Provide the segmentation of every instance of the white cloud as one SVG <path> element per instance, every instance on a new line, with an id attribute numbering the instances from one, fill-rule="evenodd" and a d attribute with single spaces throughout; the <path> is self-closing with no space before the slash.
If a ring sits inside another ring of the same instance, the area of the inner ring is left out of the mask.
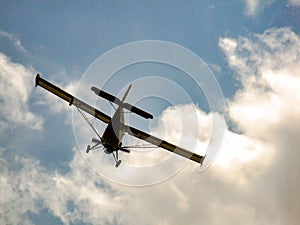
<path id="1" fill-rule="evenodd" d="M 0 37 L 2 37 L 6 38 L 13 43 L 14 46 L 19 52 L 26 53 L 27 51 L 23 46 L 19 38 L 12 34 L 4 31 L 0 30 Z"/>
<path id="2" fill-rule="evenodd" d="M 248 134 L 260 136 L 265 136 L 269 134 L 265 131 L 271 126 L 275 126 L 281 121 L 283 116 L 287 113 L 292 114 L 300 109 L 295 102 L 299 101 L 299 95 L 296 88 L 300 85 L 299 68 L 298 63 L 300 59 L 300 40 L 298 36 L 288 28 L 282 28 L 280 29 L 272 29 L 268 30 L 261 35 L 255 35 L 254 42 L 246 38 L 241 38 L 237 40 L 233 40 L 226 38 L 220 40 L 220 46 L 224 51 L 228 59 L 229 65 L 236 70 L 243 89 L 237 92 L 234 100 L 230 104 L 229 112 L 239 128 Z M 264 121 L 265 126 L 256 126 Z M 294 110 L 289 110 L 291 106 Z"/>
<path id="3" fill-rule="evenodd" d="M 129 224 L 241 224 L 285 224 L 294 225 L 298 224 L 300 207 L 299 198 L 300 177 L 299 172 L 299 153 L 298 149 L 300 137 L 298 120 L 300 121 L 299 95 L 298 91 L 300 68 L 298 64 L 299 60 L 299 37 L 288 28 L 267 30 L 263 35 L 257 35 L 252 39 L 246 38 L 232 39 L 226 38 L 220 40 L 220 45 L 226 54 L 229 64 L 237 73 L 242 86 L 233 99 L 229 101 L 229 117 L 240 130 L 242 134 L 237 134 L 231 131 L 226 131 L 222 150 L 215 164 L 205 174 L 200 174 L 194 164 L 189 164 L 182 172 L 166 183 L 146 189 L 139 189 L 131 198 L 131 207 L 127 211 L 126 217 Z M 152 213 L 146 214 L 140 219 L 133 216 L 142 211 Z M 122 194 L 127 194 L 128 188 Z"/>
<path id="4" fill-rule="evenodd" d="M 274 0 L 245 0 L 246 6 L 245 10 L 245 14 L 248 16 L 250 16 L 254 17 L 267 6 L 274 2 Z"/>
<path id="5" fill-rule="evenodd" d="M 33 114 L 30 110 L 29 106 L 30 96 L 32 92 L 34 85 L 34 76 L 35 72 L 33 68 L 28 68 L 21 64 L 13 62 L 4 54 L 0 53 L 0 77 L 1 81 L 0 86 L 0 97 L 1 103 L 0 115 L 8 122 L 12 124 L 20 124 L 28 127 L 34 129 L 41 129 L 43 122 L 42 118 L 38 116 Z"/>
<path id="6" fill-rule="evenodd" d="M 289 0 L 289 4 L 292 5 L 296 6 L 300 6 L 300 0 Z"/>
<path id="7" fill-rule="evenodd" d="M 220 39 L 220 45 L 226 56 L 230 67 L 237 73 L 241 88 L 228 103 L 229 117 L 241 132 L 239 134 L 226 130 L 222 150 L 214 165 L 204 173 L 200 173 L 197 164 L 189 163 L 179 174 L 162 184 L 144 188 L 131 188 L 115 185 L 109 185 L 86 166 L 82 160 L 80 153 L 76 151 L 74 158 L 70 164 L 70 171 L 65 174 L 47 170 L 36 161 L 20 158 L 14 159 L 21 164 L 21 171 L 9 171 L 9 164 L 1 162 L 1 188 L 1 196 L 5 196 L 3 202 L 5 206 L 1 211 L 5 213 L 1 219 L 14 223 L 23 220 L 31 221 L 26 216 L 26 209 L 38 213 L 41 208 L 48 208 L 50 212 L 66 224 L 81 220 L 86 223 L 100 224 L 108 221 L 123 224 L 241 224 L 251 225 L 256 224 L 294 225 L 298 224 L 300 207 L 299 194 L 300 181 L 299 168 L 299 149 L 300 141 L 299 123 L 300 119 L 299 96 L 299 37 L 288 28 L 268 30 L 251 38 L 228 38 Z M 187 137 L 194 133 L 195 121 L 189 118 L 182 123 L 185 127 L 177 126 L 180 121 L 169 119 L 176 117 L 173 110 L 169 108 L 161 118 L 169 130 L 182 131 Z M 202 123 L 198 138 L 204 142 L 209 136 L 209 115 L 199 111 L 197 115 Z M 196 110 L 189 105 L 180 109 L 187 115 Z M 68 207 L 68 203 L 72 202 L 74 207 Z"/>
<path id="8" fill-rule="evenodd" d="M 249 15 L 255 15 L 256 13 L 256 11 L 259 5 L 259 0 L 246 0 L 246 14 Z"/>
<path id="9" fill-rule="evenodd" d="M 163 111 L 157 122 L 157 126 L 152 128 L 151 134 L 162 139 L 199 154 L 204 156 L 210 138 L 212 134 L 212 126 L 213 114 L 207 114 L 199 109 L 198 107 L 193 104 L 188 104 L 186 105 L 180 105 L 169 107 Z M 136 151 L 129 154 L 125 160 L 132 165 L 139 166 L 150 166 L 161 162 L 169 158 L 172 153 L 158 148 L 154 148 L 149 151 Z M 137 140 L 137 146 L 144 143 L 141 141 Z"/>
<path id="10" fill-rule="evenodd" d="M 28 218 L 28 212 L 37 214 L 42 210 L 46 208 L 53 215 L 58 218 L 65 224 L 71 224 L 80 221 L 95 224 L 103 224 L 106 222 L 111 222 L 118 218 L 117 214 L 120 213 L 125 203 L 122 197 L 117 195 L 113 190 L 103 188 L 105 185 L 101 179 L 89 170 L 81 158 L 80 153 L 76 150 L 75 158 L 70 165 L 71 171 L 64 175 L 48 170 L 32 159 L 20 158 L 15 158 L 13 164 L 21 164 L 21 170 L 8 171 L 9 165 L 3 160 L 1 163 L 1 212 L 0 222 L 4 224 L 23 224 L 25 220 L 30 225 L 30 218 Z"/>
<path id="11" fill-rule="evenodd" d="M 300 69 L 298 65 L 299 59 L 299 37 L 288 28 L 266 30 L 262 35 L 258 34 L 252 39 L 247 38 L 231 39 L 220 39 L 220 45 L 226 54 L 229 64 L 237 73 L 242 86 L 233 99 L 229 101 L 229 114 L 232 121 L 240 130 L 242 134 L 237 134 L 231 131 L 226 131 L 222 150 L 215 164 L 204 174 L 197 173 L 197 167 L 190 163 L 181 173 L 162 185 L 136 191 L 131 200 L 132 205 L 127 212 L 126 217 L 130 224 L 201 224 L 287 224 L 294 225 L 298 224 L 300 207 L 298 190 L 300 186 L 299 163 L 298 164 L 299 153 L 298 149 L 300 137 L 298 121 L 300 121 L 299 95 L 298 90 Z M 152 213 L 144 215 L 141 219 L 134 217 L 139 211 Z M 176 127 L 173 120 L 171 128 Z M 127 188 L 122 194 L 128 193 Z"/>
<path id="12" fill-rule="evenodd" d="M 48 171 L 36 161 L 24 158 L 15 159 L 21 166 L 21 171 L 6 173 L 2 173 L 2 177 L 13 187 L 10 195 L 15 201 L 10 205 L 9 200 L 5 201 L 5 212 L 10 212 L 17 203 L 23 207 L 14 214 L 5 214 L 9 221 L 19 221 L 26 218 L 26 209 L 38 214 L 43 208 L 47 208 L 51 213 L 65 224 L 69 224 L 81 220 L 86 223 L 101 224 L 107 221 L 111 222 L 115 219 L 118 223 L 133 224 L 199 224 L 200 219 L 206 223 L 215 224 L 222 222 L 229 224 L 243 221 L 243 216 L 249 216 L 248 210 L 255 211 L 255 207 L 249 202 L 245 207 L 240 206 L 246 201 L 251 200 L 250 194 L 245 194 L 243 188 L 248 188 L 254 177 L 260 175 L 269 164 L 266 159 L 269 152 L 265 152 L 265 145 L 258 141 L 254 141 L 250 138 L 227 131 L 222 154 L 214 167 L 204 174 L 199 173 L 199 165 L 191 163 L 177 176 L 162 184 L 151 187 L 137 189 L 113 185 L 109 186 L 104 183 L 102 179 L 86 166 L 79 151 L 75 150 L 74 158 L 70 164 L 70 171 L 64 175 L 53 171 Z M 195 113 L 199 120 L 201 134 L 196 130 L 183 129 L 182 124 L 191 123 L 196 127 L 195 122 L 192 115 L 174 127 L 174 121 L 169 119 L 175 116 L 174 109 L 166 110 L 162 118 L 166 127 L 188 131 L 184 135 L 198 137 L 203 142 L 210 138 L 211 115 L 204 113 L 190 104 L 185 106 L 177 106 L 176 109 L 182 113 Z M 243 168 L 245 164 L 251 165 L 254 160 L 258 160 L 261 156 L 260 165 Z M 223 212 L 217 218 L 215 215 L 215 210 Z M 176 137 L 168 136 L 172 141 L 176 141 Z M 73 205 L 72 209 L 67 208 L 71 201 Z M 228 204 L 229 198 L 233 200 Z M 152 171 L 158 173 L 163 171 Z M 144 215 L 136 217 L 142 213 Z M 251 172 L 255 169 L 255 173 Z"/>
<path id="13" fill-rule="evenodd" d="M 300 37 L 293 32 L 290 28 L 280 28 L 278 29 L 270 29 L 261 34 L 256 35 L 252 40 L 247 38 L 231 39 L 226 38 L 220 40 L 220 45 L 224 51 L 230 66 L 238 72 L 239 78 L 243 88 L 239 90 L 233 100 L 229 102 L 229 113 L 236 126 L 248 136 L 268 143 L 272 145 L 274 155 L 272 163 L 268 172 L 260 179 L 261 185 L 272 185 L 272 196 L 268 197 L 276 201 L 276 209 L 280 222 L 286 224 L 296 224 L 299 220 L 299 216 L 295 211 L 300 210 L 299 198 L 297 190 L 300 186 L 298 173 L 294 172 L 300 169 L 295 159 L 299 157 L 298 148 L 300 135 L 297 121 L 300 121 L 300 108 L 298 103 L 300 98 L 298 88 L 300 85 L 300 68 L 299 64 L 300 58 Z M 294 210 L 289 210 L 286 204 L 288 201 Z M 237 60 L 230 60 L 233 58 Z"/>

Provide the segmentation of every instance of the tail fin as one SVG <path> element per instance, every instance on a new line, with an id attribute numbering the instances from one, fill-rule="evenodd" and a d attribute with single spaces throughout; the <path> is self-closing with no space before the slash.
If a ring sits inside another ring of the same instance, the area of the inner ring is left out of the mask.
<path id="1" fill-rule="evenodd" d="M 122 102 L 123 104 L 132 86 L 132 84 L 130 84 L 124 95 L 122 99 Z"/>
<path id="2" fill-rule="evenodd" d="M 123 97 L 122 100 L 121 100 L 114 96 L 95 87 L 92 87 L 91 89 L 95 94 L 108 100 L 130 111 L 147 119 L 153 119 L 153 116 L 150 114 L 128 103 L 126 103 L 124 102 L 132 86 L 132 84 L 130 84 Z"/>

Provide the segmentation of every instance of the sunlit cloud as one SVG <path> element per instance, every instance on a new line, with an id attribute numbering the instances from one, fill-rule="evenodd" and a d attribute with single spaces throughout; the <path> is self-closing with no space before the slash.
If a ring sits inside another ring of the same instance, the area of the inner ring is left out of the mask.
<path id="1" fill-rule="evenodd" d="M 0 77 L 1 81 L 0 86 L 1 105 L 0 114 L 4 117 L 7 122 L 14 124 L 24 125 L 30 128 L 38 130 L 42 129 L 43 121 L 41 117 L 31 112 L 29 104 L 30 96 L 32 92 L 34 85 L 34 80 L 33 80 L 35 72 L 33 68 L 29 68 L 21 64 L 14 62 L 4 54 L 0 53 Z"/>
<path id="2" fill-rule="evenodd" d="M 124 199 L 112 190 L 104 189 L 105 185 L 97 175 L 93 174 L 85 164 L 79 155 L 80 154 L 76 149 L 77 153 L 70 165 L 71 171 L 64 175 L 51 171 L 42 166 L 39 162 L 31 159 L 16 157 L 12 163 L 20 164 L 22 169 L 9 171 L 9 165 L 6 161 L 1 162 L 1 177 L 0 181 L 1 187 L 1 213 L 0 222 L 4 224 L 32 224 L 28 214 L 39 214 L 43 209 L 47 209 L 51 214 L 65 224 L 73 224 L 82 221 L 86 223 L 103 224 L 106 222 L 111 223 L 119 217 L 117 216 L 126 205 Z"/>
<path id="3" fill-rule="evenodd" d="M 163 183 L 145 188 L 130 188 L 109 183 L 89 168 L 82 159 L 81 153 L 74 149 L 74 157 L 69 165 L 70 170 L 64 174 L 46 168 L 36 160 L 19 157 L 13 159 L 20 167 L 10 172 L 9 162 L 1 161 L 1 193 L 3 197 L 1 208 L 1 219 L 4 223 L 31 223 L 28 212 L 38 213 L 45 208 L 60 221 L 65 224 L 72 224 L 79 222 L 97 224 L 105 223 L 126 224 L 242 224 L 250 225 L 257 224 L 298 224 L 300 204 L 298 194 L 300 185 L 299 164 L 299 156 L 300 134 L 299 130 L 300 112 L 299 102 L 300 70 L 299 64 L 300 56 L 299 46 L 300 38 L 290 28 L 267 29 L 263 34 L 237 38 L 225 37 L 219 40 L 220 49 L 224 52 L 229 66 L 235 73 L 240 84 L 239 89 L 233 98 L 227 100 L 228 106 L 227 118 L 234 128 L 233 130 L 226 129 L 221 152 L 213 165 L 204 173 L 200 173 L 198 164 L 190 163 L 175 176 Z M 160 133 L 171 141 L 176 141 L 178 132 L 185 137 L 194 138 L 205 144 L 211 137 L 210 113 L 205 113 L 194 105 L 182 105 L 165 110 L 160 118 L 163 124 L 160 129 L 173 131 Z M 195 120 L 188 116 L 177 120 L 176 108 L 185 115 L 197 113 L 199 132 L 195 129 Z M 74 84 L 70 83 L 62 86 L 72 92 Z M 51 106 L 54 102 L 45 100 L 44 104 Z M 30 92 L 21 87 L 27 98 Z M 82 138 L 88 138 L 84 128 Z M 64 102 L 54 104 L 64 104 L 70 107 Z M 6 151 L 1 148 L 1 153 Z M 14 87 L 20 87 L 15 83 Z"/>
<path id="4" fill-rule="evenodd" d="M 298 214 L 293 211 L 289 211 L 284 202 L 289 201 L 291 205 L 299 210 L 300 206 L 297 199 L 292 197 L 298 194 L 295 190 L 300 186 L 299 182 L 285 182 L 286 176 L 283 171 L 290 171 L 289 175 L 293 180 L 298 181 L 299 177 L 298 173 L 294 172 L 299 170 L 299 164 L 293 159 L 299 157 L 299 153 L 298 148 L 300 135 L 297 121 L 299 121 L 300 109 L 298 105 L 299 100 L 300 70 L 299 64 L 300 56 L 300 38 L 289 28 L 281 28 L 277 29 L 270 29 L 261 34 L 254 35 L 253 39 L 247 38 L 230 39 L 226 38 L 220 40 L 220 45 L 224 52 L 228 60 L 229 65 L 237 72 L 242 87 L 236 94 L 233 100 L 229 101 L 229 114 L 237 128 L 250 138 L 267 143 L 271 147 L 262 149 L 262 153 L 267 153 L 269 150 L 269 155 L 259 155 L 251 164 L 247 163 L 247 167 L 253 168 L 257 171 L 259 163 L 263 156 L 265 163 L 270 160 L 273 161 L 269 166 L 268 172 L 259 179 L 262 185 L 268 185 L 275 182 L 273 192 L 269 199 L 276 199 L 277 202 L 273 209 L 276 214 L 278 224 L 282 223 L 295 224 L 299 219 Z M 243 170 L 247 170 L 246 166 Z"/>

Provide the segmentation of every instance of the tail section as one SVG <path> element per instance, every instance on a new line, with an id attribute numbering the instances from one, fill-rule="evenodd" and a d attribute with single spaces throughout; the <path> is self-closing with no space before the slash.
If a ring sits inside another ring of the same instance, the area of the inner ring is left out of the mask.
<path id="1" fill-rule="evenodd" d="M 130 90 L 132 86 L 132 84 L 130 84 L 123 97 L 122 100 L 106 92 L 95 87 L 92 87 L 91 90 L 97 95 L 122 107 L 134 113 L 147 119 L 153 119 L 153 116 L 147 112 L 143 111 L 143 110 L 136 107 L 130 104 L 125 102 L 126 97 L 127 97 Z"/>
<path id="2" fill-rule="evenodd" d="M 92 87 L 91 90 L 97 95 L 124 108 L 146 119 L 153 119 L 153 117 L 151 114 L 144 111 L 126 102 L 125 101 L 126 98 L 132 86 L 132 84 L 130 84 L 125 93 L 122 99 L 122 101 L 118 98 L 110 94 L 95 87 Z"/>
<path id="3" fill-rule="evenodd" d="M 130 84 L 125 93 L 122 99 L 122 103 L 124 103 L 125 99 L 126 99 L 129 92 L 132 86 L 132 84 Z"/>
<path id="4" fill-rule="evenodd" d="M 92 87 L 91 89 L 94 93 L 100 97 L 104 98 L 105 99 L 118 105 L 122 104 L 122 103 L 119 98 L 116 97 L 106 92 L 95 87 Z"/>

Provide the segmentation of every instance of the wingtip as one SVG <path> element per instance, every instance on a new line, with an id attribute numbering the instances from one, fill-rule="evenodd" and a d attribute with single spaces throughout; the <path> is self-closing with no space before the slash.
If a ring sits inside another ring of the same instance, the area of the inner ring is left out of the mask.
<path id="1" fill-rule="evenodd" d="M 39 83 L 39 81 L 41 77 L 41 76 L 38 72 L 35 79 L 35 86 L 37 87 Z"/>
<path id="2" fill-rule="evenodd" d="M 100 90 L 97 88 L 93 86 L 91 87 L 91 91 L 93 91 L 97 96 L 99 94 Z"/>
<path id="3" fill-rule="evenodd" d="M 201 168 L 203 165 L 203 163 L 205 159 L 206 155 L 205 155 L 203 157 L 202 155 L 201 161 L 200 159 L 200 163 L 199 161 Z"/>

